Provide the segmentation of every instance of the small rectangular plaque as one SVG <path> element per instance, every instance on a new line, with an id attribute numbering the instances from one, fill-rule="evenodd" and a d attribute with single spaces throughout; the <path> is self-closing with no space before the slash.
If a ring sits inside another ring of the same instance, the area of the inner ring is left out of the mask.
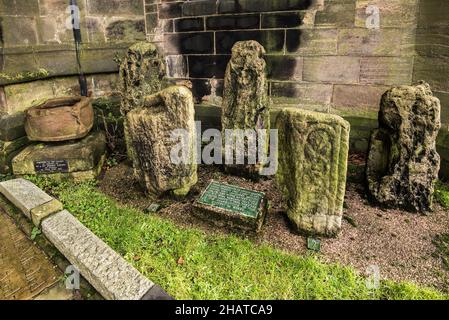
<path id="1" fill-rule="evenodd" d="M 35 161 L 34 163 L 35 171 L 38 173 L 67 173 L 69 170 L 68 161 L 66 160 L 48 160 L 46 161 Z"/>
<path id="2" fill-rule="evenodd" d="M 194 207 L 206 217 L 213 222 L 219 222 L 232 225 L 254 230 L 259 231 L 264 221 L 267 210 L 267 202 L 264 193 L 227 184 L 212 181 L 205 190 L 200 197 L 195 203 Z"/>
<path id="3" fill-rule="evenodd" d="M 307 248 L 310 250 L 314 251 L 319 252 L 321 248 L 321 240 L 312 238 L 307 238 Z"/>
<path id="4" fill-rule="evenodd" d="M 264 197 L 263 193 L 230 185 L 216 182 L 211 182 L 200 198 L 198 202 L 203 204 L 238 213 L 249 217 L 256 218 L 258 214 L 260 203 Z"/>

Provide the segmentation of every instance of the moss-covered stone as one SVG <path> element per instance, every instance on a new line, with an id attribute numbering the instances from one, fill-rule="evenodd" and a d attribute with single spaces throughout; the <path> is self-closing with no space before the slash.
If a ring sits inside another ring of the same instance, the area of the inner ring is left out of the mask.
<path id="1" fill-rule="evenodd" d="M 18 176 L 41 174 L 59 181 L 68 178 L 72 178 L 76 180 L 83 180 L 95 178 L 103 161 L 106 150 L 106 139 L 103 132 L 94 132 L 82 140 L 60 143 L 36 143 L 29 146 L 19 153 L 12 161 L 13 173 Z M 37 173 L 35 166 L 36 161 L 60 161 L 63 160 L 67 161 L 68 168 L 62 172 L 45 172 Z"/>
<path id="2" fill-rule="evenodd" d="M 120 90 L 122 97 L 121 113 L 125 116 L 130 110 L 144 106 L 144 98 L 148 95 L 154 94 L 160 91 L 163 87 L 163 79 L 165 75 L 165 64 L 154 44 L 147 42 L 138 42 L 130 47 L 125 57 L 120 63 Z"/>
<path id="3" fill-rule="evenodd" d="M 285 108 L 279 112 L 276 123 L 279 133 L 277 181 L 287 200 L 288 206 L 288 216 L 298 231 L 308 234 L 315 234 L 329 236 L 335 235 L 341 228 L 346 179 L 350 126 L 348 122 L 336 115 L 307 111 L 295 108 Z"/>
<path id="4" fill-rule="evenodd" d="M 11 161 L 17 154 L 17 153 L 27 145 L 29 141 L 26 136 L 19 138 L 12 141 L 0 141 L 0 174 L 7 174 L 11 173 Z"/>
<path id="5" fill-rule="evenodd" d="M 222 115 L 222 123 L 223 137 L 227 137 L 225 131 L 229 129 L 233 129 L 244 130 L 248 129 L 257 130 L 270 130 L 270 107 L 267 95 L 268 94 L 266 72 L 266 63 L 263 57 L 265 50 L 262 45 L 255 41 L 242 41 L 236 43 L 232 50 L 232 56 L 226 70 L 224 88 Z M 228 164 L 225 166 L 228 171 L 252 175 L 259 172 L 261 168 L 261 164 L 249 165 L 247 159 L 245 159 L 245 165 L 232 165 Z M 266 145 L 258 147 L 268 151 L 269 142 L 267 138 Z M 255 153 L 257 150 L 248 150 L 248 152 Z M 249 149 L 246 144 L 245 149 Z"/>
<path id="6" fill-rule="evenodd" d="M 188 88 L 180 86 L 173 86 L 161 91 L 155 95 L 147 96 L 141 108 L 135 108 L 128 112 L 125 123 L 125 128 L 128 152 L 131 156 L 136 177 L 149 193 L 157 196 L 170 191 L 177 196 L 184 196 L 197 181 L 196 145 L 193 96 Z M 177 163 L 172 158 L 173 151 L 181 144 L 177 137 L 171 134 L 180 129 L 189 135 L 182 140 L 182 148 L 177 155 L 181 155 L 181 152 L 186 152 L 180 158 L 181 162 Z"/>
<path id="7" fill-rule="evenodd" d="M 41 221 L 47 217 L 63 210 L 63 206 L 61 202 L 55 199 L 54 199 L 50 201 L 31 209 L 31 213 L 30 211 L 32 222 L 33 222 L 35 226 L 40 227 Z"/>
<path id="8" fill-rule="evenodd" d="M 440 157 L 436 150 L 436 139 L 441 126 L 440 119 L 440 103 L 438 98 L 434 97 L 428 84 L 422 82 L 415 86 L 407 86 L 395 87 L 387 91 L 382 97 L 379 115 L 379 128 L 372 133 L 367 166 L 367 180 L 369 192 L 375 201 L 385 206 L 398 207 L 412 211 L 425 212 L 432 208 L 434 185 L 437 178 L 440 165 Z"/>

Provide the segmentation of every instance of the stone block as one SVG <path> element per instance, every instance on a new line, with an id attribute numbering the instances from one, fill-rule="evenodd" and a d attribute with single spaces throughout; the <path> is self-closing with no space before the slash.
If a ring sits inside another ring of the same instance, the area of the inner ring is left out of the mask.
<path id="1" fill-rule="evenodd" d="M 449 59 L 445 57 L 436 57 L 420 56 L 415 58 L 414 70 L 413 79 L 415 81 L 423 80 L 427 82 L 431 85 L 434 90 L 439 91 L 444 91 L 449 92 L 449 78 L 446 76 L 449 72 Z"/>
<path id="2" fill-rule="evenodd" d="M 413 57 L 365 57 L 361 59 L 360 83 L 365 84 L 399 85 L 407 85 L 412 82 L 413 66 Z"/>
<path id="3" fill-rule="evenodd" d="M 108 41 L 112 42 L 116 42 L 120 41 L 131 42 L 146 40 L 145 21 L 142 19 L 121 19 L 119 20 L 115 19 L 106 26 L 106 37 Z"/>
<path id="4" fill-rule="evenodd" d="M 52 80 L 42 80 L 26 83 L 9 85 L 4 88 L 6 99 L 7 99 L 6 112 L 10 114 L 19 112 L 24 111 L 28 109 L 36 103 L 40 101 L 46 100 L 54 97 L 53 86 Z"/>
<path id="5" fill-rule="evenodd" d="M 360 72 L 360 58 L 356 57 L 340 56 L 325 56 L 321 57 L 304 57 L 304 63 L 303 80 L 309 82 L 322 82 L 345 83 L 358 83 Z"/>
<path id="6" fill-rule="evenodd" d="M 0 16 L 39 16 L 39 0 L 16 0 L 12 1 L 8 0 L 0 0 Z"/>
<path id="7" fill-rule="evenodd" d="M 5 47 L 9 47 L 28 46 L 37 44 L 38 42 L 36 23 L 36 17 L 26 17 L 8 16 L 4 16 L 0 21 L 0 28 L 3 31 L 2 36 L 3 44 Z"/>
<path id="8" fill-rule="evenodd" d="M 338 29 L 338 55 L 345 55 L 384 56 L 402 56 L 402 47 L 407 44 L 407 38 L 408 34 L 407 30 L 394 28 L 377 30 L 378 29 L 356 28 Z"/>
<path id="9" fill-rule="evenodd" d="M 302 83 L 280 82 L 271 82 L 271 95 L 273 99 L 277 99 L 278 102 L 282 101 L 282 99 L 288 104 L 288 100 L 293 100 L 295 105 L 299 102 L 308 103 L 317 103 L 323 106 L 329 106 L 331 102 L 332 98 L 333 90 L 333 85 L 329 84 L 309 83 Z"/>
<path id="10" fill-rule="evenodd" d="M 64 10 L 58 13 L 60 16 L 54 17 L 56 16 L 39 17 L 37 21 L 37 28 L 39 43 L 44 44 L 60 44 L 62 43 L 73 44 L 73 31 L 66 27 L 66 22 L 67 16 L 64 14 L 61 17 L 61 13 L 66 13 Z"/>
<path id="11" fill-rule="evenodd" d="M 290 56 L 268 55 L 265 57 L 267 65 L 267 75 L 270 80 L 285 80 L 300 81 L 302 80 L 303 66 L 303 57 Z"/>
<path id="12" fill-rule="evenodd" d="M 419 83 L 418 85 L 394 87 L 386 92 L 382 97 L 379 115 L 379 128 L 373 131 L 368 158 L 366 175 L 367 179 L 368 189 L 373 200 L 382 205 L 390 207 L 398 207 L 409 211 L 422 212 L 430 211 L 432 207 L 434 187 L 440 167 L 440 157 L 436 150 L 436 141 L 441 124 L 440 119 L 440 101 L 434 96 L 427 83 Z"/>
<path id="13" fill-rule="evenodd" d="M 224 226 L 233 229 L 239 229 L 247 231 L 251 231 L 260 232 L 265 221 L 268 209 L 268 203 L 265 194 L 248 189 L 212 181 L 196 202 L 195 200 L 193 213 L 202 219 L 204 219 L 217 226 L 222 227 Z"/>
<path id="14" fill-rule="evenodd" d="M 266 75 L 266 63 L 264 59 L 265 49 L 257 41 L 242 41 L 235 44 L 232 50 L 232 56 L 226 70 L 224 85 L 222 112 L 222 135 L 228 141 L 227 131 L 236 133 L 238 129 L 241 133 L 246 130 L 250 130 L 255 133 L 255 140 L 259 134 L 257 130 L 264 130 L 267 137 L 269 136 L 270 124 L 270 107 L 268 101 L 268 83 Z M 233 154 L 230 160 L 227 155 L 225 169 L 231 172 L 256 177 L 260 174 L 263 169 L 263 163 L 258 162 L 249 163 L 250 158 L 256 159 L 257 150 L 255 147 L 256 140 L 245 144 L 242 149 L 237 148 L 236 152 L 245 158 L 242 164 L 237 164 L 237 155 Z M 258 148 L 268 152 L 269 139 L 267 138 L 264 145 L 258 145 Z"/>
<path id="15" fill-rule="evenodd" d="M 92 86 L 88 88 L 92 93 L 92 97 L 95 98 L 114 97 L 118 97 L 120 93 L 119 94 L 118 86 L 119 78 L 117 73 L 112 73 L 108 74 L 97 74 L 88 76 L 88 82 Z"/>
<path id="16" fill-rule="evenodd" d="M 31 220 L 31 210 L 42 205 L 47 203 L 53 200 L 53 198 L 29 181 L 21 178 L 0 182 L 0 191 L 6 198 L 26 215 Z"/>
<path id="17" fill-rule="evenodd" d="M 355 26 L 357 27 L 366 28 L 366 22 L 369 17 L 366 12 L 367 6 L 376 6 L 380 12 L 380 28 L 392 28 L 396 27 L 407 28 L 412 28 L 416 26 L 417 20 L 417 14 L 416 16 L 418 1 L 416 0 L 391 0 L 387 1 L 379 0 L 356 0 L 356 13 Z"/>
<path id="18" fill-rule="evenodd" d="M 168 55 L 187 54 L 214 54 L 214 32 L 198 32 L 196 33 L 188 33 L 168 34 L 164 35 L 164 53 Z"/>
<path id="19" fill-rule="evenodd" d="M 39 0 L 39 4 L 40 14 L 42 16 L 51 16 L 64 15 L 65 19 L 68 16 L 67 9 L 70 3 L 65 0 Z M 81 11 L 84 11 L 85 9 L 84 1 L 77 1 L 77 4 Z"/>
<path id="20" fill-rule="evenodd" d="M 55 199 L 52 200 L 39 206 L 38 206 L 32 209 L 31 210 L 30 215 L 31 213 L 31 219 L 35 226 L 40 227 L 42 221 L 49 216 L 63 210 L 63 206 L 61 202 Z"/>
<path id="21" fill-rule="evenodd" d="M 133 109 L 143 107 L 144 103 L 144 98 L 148 95 L 155 94 L 163 88 L 163 80 L 166 70 L 165 62 L 155 45 L 147 42 L 138 42 L 130 47 L 126 55 L 120 64 L 120 89 L 122 98 L 121 111 L 123 115 Z"/>
<path id="22" fill-rule="evenodd" d="M 350 27 L 354 26 L 355 15 L 356 9 L 356 0 L 327 0 L 324 2 L 324 6 L 323 10 L 317 11 L 315 19 L 315 25 L 321 27 L 331 27 L 335 28 L 346 27 Z"/>
<path id="23" fill-rule="evenodd" d="M 14 157 L 29 143 L 27 136 L 10 141 L 0 141 L 0 173 L 7 174 L 11 173 L 12 167 L 11 162 Z"/>
<path id="24" fill-rule="evenodd" d="M 448 125 L 449 123 L 449 92 L 434 91 L 435 96 L 440 100 L 441 106 L 441 120 L 443 124 Z"/>
<path id="25" fill-rule="evenodd" d="M 295 29 L 290 29 L 286 31 L 286 49 L 288 53 L 294 53 L 302 55 L 337 55 L 337 45 L 338 33 L 336 29 L 303 29 L 299 30 Z"/>
<path id="26" fill-rule="evenodd" d="M 135 175 L 141 184 L 151 194 L 159 196 L 167 192 L 171 192 L 178 196 L 185 196 L 197 181 L 196 142 L 194 115 L 194 105 L 192 93 L 186 87 L 174 86 L 163 90 L 153 95 L 145 97 L 142 107 L 133 109 L 127 113 L 125 123 L 125 131 L 128 153 L 133 162 Z"/>
<path id="27" fill-rule="evenodd" d="M 361 111 L 377 111 L 379 108 L 379 104 L 382 94 L 389 88 L 388 86 L 360 85 L 335 85 L 334 88 L 333 101 L 333 105 L 338 109 L 353 109 Z"/>
<path id="28" fill-rule="evenodd" d="M 30 145 L 18 154 L 12 161 L 13 172 L 16 176 L 41 174 L 57 180 L 65 178 L 72 178 L 76 180 L 81 180 L 89 178 L 95 178 L 101 168 L 106 150 L 106 139 L 103 132 L 94 132 L 83 139 L 72 142 L 48 144 L 40 143 Z"/>
<path id="29" fill-rule="evenodd" d="M 285 108 L 280 111 L 276 121 L 276 127 L 279 131 L 278 168 L 276 178 L 280 188 L 287 200 L 288 206 L 288 216 L 297 230 L 302 233 L 329 236 L 336 235 L 341 227 L 346 181 L 350 126 L 348 122 L 336 115 L 302 110 L 297 108 Z"/>
<path id="30" fill-rule="evenodd" d="M 122 59 L 125 55 L 128 48 L 128 42 L 125 42 L 122 44 L 119 43 L 115 44 L 115 48 L 108 47 L 106 48 L 101 48 L 96 47 L 88 48 L 83 49 L 83 53 L 81 57 L 81 63 L 83 67 L 83 71 L 87 74 L 106 73 L 112 73 L 118 71 L 118 66 L 115 60 L 117 58 Z"/>
<path id="31" fill-rule="evenodd" d="M 0 141 L 12 141 L 25 136 L 26 134 L 24 128 L 25 118 L 25 114 L 22 112 L 9 115 L 7 114 L 1 115 L 0 120 Z"/>
<path id="32" fill-rule="evenodd" d="M 42 223 L 42 232 L 52 243 L 80 272 L 88 281 L 105 299 L 112 300 L 139 300 L 153 287 L 153 283 L 142 275 L 119 255 L 75 218 L 68 211 L 64 210 L 45 219 Z"/>
<path id="33" fill-rule="evenodd" d="M 173 78 L 186 78 L 188 77 L 187 72 L 187 66 L 186 57 L 182 55 L 174 55 L 170 56 L 167 56 L 166 59 L 167 72 L 167 76 Z"/>
<path id="34" fill-rule="evenodd" d="M 215 49 L 217 54 L 230 54 L 234 45 L 238 42 L 245 41 L 257 41 L 263 46 L 268 54 L 283 54 L 285 42 L 284 39 L 285 30 L 242 30 L 238 31 L 221 31 L 215 33 Z M 299 46 L 298 39 L 294 39 L 294 43 L 290 47 L 295 47 Z M 213 45 L 211 49 L 213 52 Z"/>
<path id="35" fill-rule="evenodd" d="M 166 293 L 160 286 L 155 284 L 152 287 L 140 300 L 155 300 L 159 301 L 166 300 L 174 300 L 171 296 Z"/>
<path id="36" fill-rule="evenodd" d="M 259 29 L 260 25 L 260 15 L 250 14 L 246 14 L 242 15 L 223 15 L 206 17 L 206 30 L 234 30 L 255 29 Z"/>

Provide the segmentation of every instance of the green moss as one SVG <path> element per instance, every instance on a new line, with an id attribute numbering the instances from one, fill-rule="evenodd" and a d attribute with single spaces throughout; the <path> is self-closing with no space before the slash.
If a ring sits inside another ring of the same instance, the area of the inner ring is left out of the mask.
<path id="1" fill-rule="evenodd" d="M 440 182 L 439 181 L 436 185 L 434 196 L 436 201 L 442 206 L 447 209 L 449 209 L 449 184 Z"/>
<path id="2" fill-rule="evenodd" d="M 0 73 L 0 83 L 10 83 L 23 82 L 40 79 L 45 78 L 46 78 L 50 75 L 48 71 L 42 68 L 38 70 L 33 72 L 34 71 L 23 72 L 13 75 L 8 74 L 4 73 Z"/>

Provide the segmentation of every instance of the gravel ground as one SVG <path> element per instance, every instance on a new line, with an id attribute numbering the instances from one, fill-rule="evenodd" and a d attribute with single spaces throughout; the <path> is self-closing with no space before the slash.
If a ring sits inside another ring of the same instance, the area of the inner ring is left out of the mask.
<path id="1" fill-rule="evenodd" d="M 449 292 L 449 272 L 444 267 L 440 257 L 434 254 L 436 248 L 432 241 L 437 235 L 449 232 L 449 212 L 436 205 L 434 211 L 427 216 L 396 210 L 387 210 L 370 205 L 365 196 L 362 177 L 364 158 L 359 155 L 352 155 L 350 159 L 350 165 L 345 201 L 344 220 L 342 230 L 336 238 L 322 239 L 322 248 L 319 256 L 323 261 L 351 265 L 362 273 L 367 272 L 367 268 L 373 265 L 378 266 L 382 278 L 394 280 L 407 280 Z M 157 213 L 183 227 L 197 227 L 209 233 L 229 233 L 234 231 L 216 227 L 194 217 L 191 213 L 193 202 L 212 179 L 265 192 L 271 204 L 271 209 L 268 215 L 267 222 L 260 234 L 237 234 L 258 243 L 266 243 L 294 254 L 306 254 L 306 237 L 293 233 L 285 214 L 285 205 L 273 180 L 262 180 L 256 183 L 239 177 L 225 175 L 218 168 L 202 165 L 199 169 L 199 181 L 185 200 L 179 201 L 166 197 L 159 199 L 149 199 L 132 176 L 132 170 L 127 164 L 123 163 L 106 171 L 100 184 L 100 189 L 124 204 L 143 210 L 155 201 L 165 207 Z"/>

